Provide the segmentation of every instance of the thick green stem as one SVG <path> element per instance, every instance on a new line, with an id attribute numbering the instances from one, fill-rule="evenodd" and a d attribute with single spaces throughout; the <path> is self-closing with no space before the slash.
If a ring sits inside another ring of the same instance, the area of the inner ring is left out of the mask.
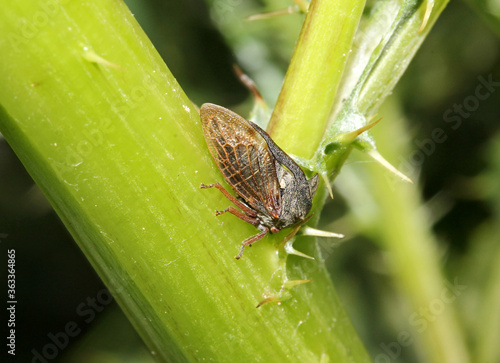
<path id="1" fill-rule="evenodd" d="M 222 177 L 211 159 L 203 138 L 198 114 L 128 10 L 121 2 L 109 0 L 89 0 L 84 2 L 23 0 L 0 4 L 0 84 L 0 130 L 52 204 L 60 217 L 156 357 L 164 361 L 286 361 L 293 357 L 298 361 L 365 362 L 368 358 L 341 306 L 322 264 L 314 262 L 310 276 L 315 282 L 296 287 L 292 298 L 281 305 L 269 304 L 255 308 L 265 291 L 277 288 L 269 283 L 280 267 L 274 243 L 281 240 L 286 232 L 261 241 L 245 253 L 240 261 L 233 260 L 241 241 L 258 231 L 230 215 L 214 217 L 213 210 L 225 208 L 229 202 L 216 190 L 199 190 L 200 183 L 222 182 Z"/>

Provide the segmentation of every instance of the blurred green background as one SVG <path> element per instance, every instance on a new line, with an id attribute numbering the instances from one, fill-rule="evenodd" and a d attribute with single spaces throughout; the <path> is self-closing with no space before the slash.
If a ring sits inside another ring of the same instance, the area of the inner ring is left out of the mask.
<path id="1" fill-rule="evenodd" d="M 425 204 L 435 234 L 446 279 L 466 287 L 456 297 L 457 310 L 472 353 L 482 344 L 482 322 L 489 321 L 494 325 L 486 329 L 490 333 L 500 333 L 500 316 L 490 313 L 500 310 L 500 182 L 500 84 L 491 83 L 492 90 L 487 98 L 473 100 L 483 79 L 500 83 L 500 6 L 497 1 L 471 3 L 452 1 L 439 19 L 385 107 L 379 113 L 384 119 L 378 133 L 392 127 L 394 111 L 404 128 L 401 138 L 409 150 L 410 158 L 390 159 L 392 163 L 413 178 Z M 18 297 L 17 361 L 32 361 L 33 349 L 39 352 L 72 320 L 83 332 L 69 341 L 59 351 L 54 361 L 75 362 L 144 362 L 152 360 L 142 342 L 110 296 L 39 190 L 4 140 L 0 137 L 0 245 L 5 261 L 8 248 L 16 248 L 16 286 Z M 304 15 L 296 14 L 252 22 L 244 22 L 245 16 L 290 6 L 288 1 L 213 0 L 209 1 L 127 0 L 127 4 L 189 97 L 198 105 L 207 102 L 217 103 L 246 115 L 252 106 L 249 94 L 233 73 L 232 65 L 238 63 L 255 81 L 271 107 L 276 100 Z M 424 362 L 418 342 L 397 350 L 393 344 L 402 331 L 411 331 L 410 312 L 404 296 L 395 285 L 385 262 L 390 258 L 377 241 L 358 235 L 347 198 L 342 197 L 346 184 L 370 189 L 370 180 L 351 180 L 364 168 L 377 166 L 355 151 L 336 181 L 335 199 L 327 203 L 321 222 L 324 228 L 348 235 L 346 243 L 332 249 L 327 240 L 321 242 L 333 280 L 353 322 L 374 361 Z M 446 140 L 431 146 L 428 141 L 436 127 L 445 131 Z M 461 106 L 468 107 L 460 117 L 452 119 L 450 111 Z M 4 267 L 1 274 L 3 286 L 6 286 Z M 483 309 L 484 303 L 498 309 Z M 489 355 L 500 359 L 497 351 Z"/>

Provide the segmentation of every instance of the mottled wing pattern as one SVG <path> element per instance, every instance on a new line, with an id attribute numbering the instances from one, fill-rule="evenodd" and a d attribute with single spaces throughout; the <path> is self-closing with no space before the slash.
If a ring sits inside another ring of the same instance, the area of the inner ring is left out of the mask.
<path id="1" fill-rule="evenodd" d="M 253 208 L 276 218 L 280 217 L 281 196 L 273 158 L 266 142 L 244 118 L 220 106 L 209 104 L 204 104 L 201 109 L 201 118 L 205 139 L 212 155 L 216 163 L 226 180 L 239 195 Z"/>

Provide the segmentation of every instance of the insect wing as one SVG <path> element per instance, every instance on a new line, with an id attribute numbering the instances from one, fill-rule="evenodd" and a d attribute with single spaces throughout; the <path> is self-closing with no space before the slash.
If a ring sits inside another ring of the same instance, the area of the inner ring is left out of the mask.
<path id="1" fill-rule="evenodd" d="M 257 125 L 252 123 L 251 125 L 262 137 L 268 145 L 270 151 L 278 165 L 276 167 L 279 183 L 283 179 L 285 187 L 282 192 L 282 201 L 281 206 L 284 207 L 284 211 L 280 217 L 286 225 L 290 225 L 304 218 L 310 210 L 312 206 L 312 198 L 314 197 L 318 184 L 318 174 L 314 175 L 311 179 L 307 179 L 304 173 L 297 163 L 278 146 L 275 143 L 268 134 Z M 284 177 L 287 175 L 293 175 L 293 179 L 287 182 Z"/>
<path id="2" fill-rule="evenodd" d="M 213 104 L 203 104 L 200 113 L 205 139 L 215 162 L 227 181 L 238 194 L 253 208 L 263 213 L 279 218 L 281 209 L 281 199 L 278 179 L 276 173 L 274 159 L 265 140 L 250 124 L 247 120 L 229 110 Z"/>

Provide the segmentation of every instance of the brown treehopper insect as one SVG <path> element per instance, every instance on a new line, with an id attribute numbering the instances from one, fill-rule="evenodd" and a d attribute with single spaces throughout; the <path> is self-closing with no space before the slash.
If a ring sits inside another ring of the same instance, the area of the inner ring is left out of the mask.
<path id="1" fill-rule="evenodd" d="M 308 180 L 301 168 L 282 149 L 278 147 L 267 133 L 258 126 L 226 108 L 212 104 L 203 104 L 200 111 L 202 127 L 206 141 L 212 156 L 219 169 L 238 196 L 234 197 L 219 183 L 208 185 L 201 184 L 201 188 L 216 187 L 241 210 L 230 206 L 222 211 L 216 211 L 216 215 L 228 212 L 258 228 L 261 232 L 243 241 L 241 249 L 235 259 L 240 259 L 245 247 L 264 237 L 268 232 L 276 233 L 285 228 L 290 227 L 300 222 L 304 223 L 312 205 L 312 200 L 318 185 L 318 173 Z"/>

